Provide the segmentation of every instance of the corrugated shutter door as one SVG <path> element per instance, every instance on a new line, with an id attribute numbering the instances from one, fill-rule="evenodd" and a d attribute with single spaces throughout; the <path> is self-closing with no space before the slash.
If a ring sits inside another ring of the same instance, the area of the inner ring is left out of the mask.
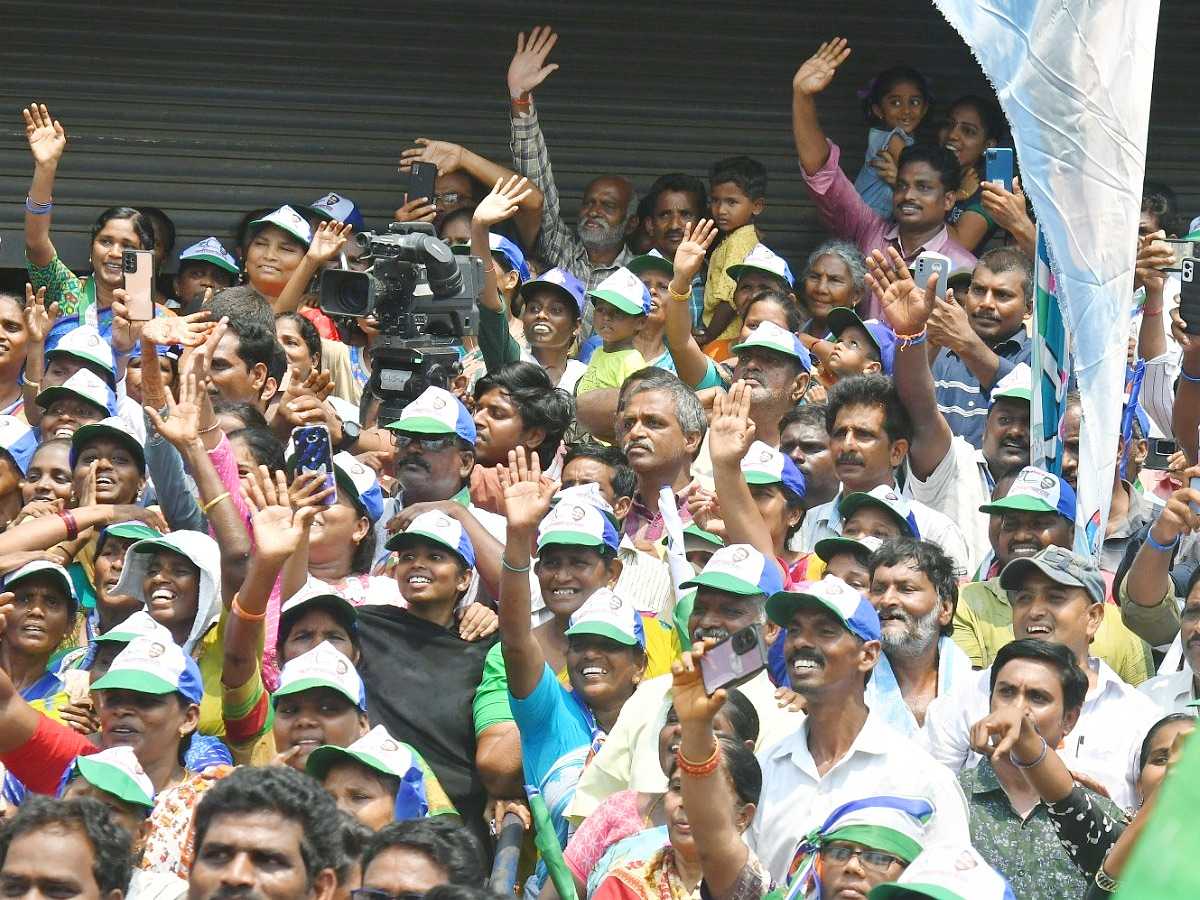
<path id="1" fill-rule="evenodd" d="M 5 0 L 0 15 L 5 38 L 0 133 L 0 265 L 21 266 L 21 205 L 32 169 L 18 109 L 40 99 L 64 122 L 70 141 L 55 190 L 54 238 L 64 260 L 77 268 L 86 266 L 88 227 L 101 208 L 119 203 L 158 205 L 172 214 L 180 231 L 177 249 L 212 232 L 227 240 L 241 213 L 252 207 L 307 202 L 331 189 L 356 200 L 371 224 L 383 225 L 402 198 L 395 160 L 413 137 L 452 139 L 503 162 L 509 159 L 505 74 L 517 30 L 548 21 L 561 31 L 552 59 L 563 66 L 536 95 L 569 220 L 587 179 L 603 170 L 625 173 L 644 191 L 659 173 L 680 170 L 704 176 L 714 159 L 741 151 L 757 157 L 771 172 L 768 206 L 761 223 L 769 242 L 799 268 L 808 249 L 823 236 L 797 174 L 789 126 L 790 75 L 825 36 L 846 34 L 856 50 L 820 104 L 827 133 L 843 144 L 847 169 L 856 171 L 867 136 L 854 93 L 880 68 L 905 60 L 930 74 L 939 101 L 984 85 L 967 49 L 931 6 L 904 0 L 743 3 L 492 3 L 300 2 L 89 3 Z M 1200 32 L 1200 10 L 1182 0 L 1164 0 L 1156 108 L 1151 123 L 1152 173 L 1175 185 L 1192 209 L 1200 192 L 1194 164 L 1196 135 L 1182 82 L 1190 72 L 1189 37 Z"/>

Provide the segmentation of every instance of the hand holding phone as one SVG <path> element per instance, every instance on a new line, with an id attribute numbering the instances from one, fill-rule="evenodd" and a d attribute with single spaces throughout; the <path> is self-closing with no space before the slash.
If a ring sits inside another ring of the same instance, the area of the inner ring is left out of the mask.
<path id="1" fill-rule="evenodd" d="M 914 262 L 913 271 L 913 278 L 918 287 L 923 291 L 927 286 L 930 276 L 934 274 L 939 275 L 935 290 L 936 296 L 941 299 L 945 299 L 946 295 L 948 279 L 952 269 L 952 261 L 945 255 L 930 251 L 926 251 L 920 254 Z"/>
<path id="2" fill-rule="evenodd" d="M 123 251 L 122 262 L 124 273 L 124 287 L 127 297 L 126 305 L 129 319 L 133 321 L 151 321 L 154 317 L 154 252 L 147 250 L 132 250 L 128 249 Z"/>
<path id="3" fill-rule="evenodd" d="M 1182 259 L 1180 270 L 1180 299 L 1178 311 L 1184 325 L 1184 330 L 1190 335 L 1200 334 L 1200 260 L 1190 258 Z"/>
<path id="4" fill-rule="evenodd" d="M 1013 149 L 1004 147 L 990 147 L 985 152 L 985 181 L 999 185 L 1009 192 L 1013 191 L 1014 163 Z"/>
<path id="5" fill-rule="evenodd" d="M 316 473 L 324 476 L 324 488 L 333 490 L 323 505 L 332 507 L 337 501 L 336 482 L 333 464 L 333 451 L 330 433 L 325 425 L 298 426 L 292 430 L 292 440 L 296 455 L 296 470 L 298 474 L 307 473 Z"/>
<path id="6" fill-rule="evenodd" d="M 711 697 L 718 689 L 735 687 L 750 680 L 768 665 L 767 649 L 758 625 L 750 625 L 730 635 L 716 644 L 707 648 L 698 662 L 706 693 Z"/>
<path id="7" fill-rule="evenodd" d="M 409 171 L 409 184 L 407 190 L 407 200 L 411 201 L 426 197 L 430 204 L 435 204 L 435 183 L 437 175 L 437 165 L 429 162 L 412 162 Z"/>

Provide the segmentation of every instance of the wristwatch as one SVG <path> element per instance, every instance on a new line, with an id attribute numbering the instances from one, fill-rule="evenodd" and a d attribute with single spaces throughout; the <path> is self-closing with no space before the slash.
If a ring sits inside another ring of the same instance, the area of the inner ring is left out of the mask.
<path id="1" fill-rule="evenodd" d="M 339 450 L 347 450 L 357 442 L 361 434 L 362 429 L 358 423 L 353 421 L 344 421 L 342 424 L 343 433 L 341 442 L 339 444 Z"/>

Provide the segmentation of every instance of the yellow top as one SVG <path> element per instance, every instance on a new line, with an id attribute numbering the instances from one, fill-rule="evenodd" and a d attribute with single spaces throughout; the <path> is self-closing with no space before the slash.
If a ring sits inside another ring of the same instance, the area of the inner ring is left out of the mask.
<path id="1" fill-rule="evenodd" d="M 712 319 L 714 312 L 723 302 L 734 308 L 734 319 L 714 340 L 734 339 L 739 336 L 742 322 L 740 312 L 734 304 L 734 294 L 736 290 L 736 281 L 727 274 L 728 268 L 742 263 L 751 250 L 759 243 L 758 234 L 753 222 L 736 229 L 728 235 L 711 255 L 705 288 L 702 320 L 706 327 Z"/>

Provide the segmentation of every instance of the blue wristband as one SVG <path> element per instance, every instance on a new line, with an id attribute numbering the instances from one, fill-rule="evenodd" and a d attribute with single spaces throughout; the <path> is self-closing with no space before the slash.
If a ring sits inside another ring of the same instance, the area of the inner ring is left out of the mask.
<path id="1" fill-rule="evenodd" d="M 1185 380 L 1189 382 L 1196 383 L 1200 383 L 1200 376 L 1192 376 L 1187 373 L 1181 365 L 1180 373 L 1181 377 Z"/>
<path id="2" fill-rule="evenodd" d="M 1175 538 L 1170 544 L 1164 545 L 1157 542 L 1153 537 L 1152 532 L 1148 530 L 1146 541 L 1152 549 L 1160 552 L 1167 553 L 1171 552 L 1177 547 L 1180 542 L 1180 535 L 1177 534 Z"/>

